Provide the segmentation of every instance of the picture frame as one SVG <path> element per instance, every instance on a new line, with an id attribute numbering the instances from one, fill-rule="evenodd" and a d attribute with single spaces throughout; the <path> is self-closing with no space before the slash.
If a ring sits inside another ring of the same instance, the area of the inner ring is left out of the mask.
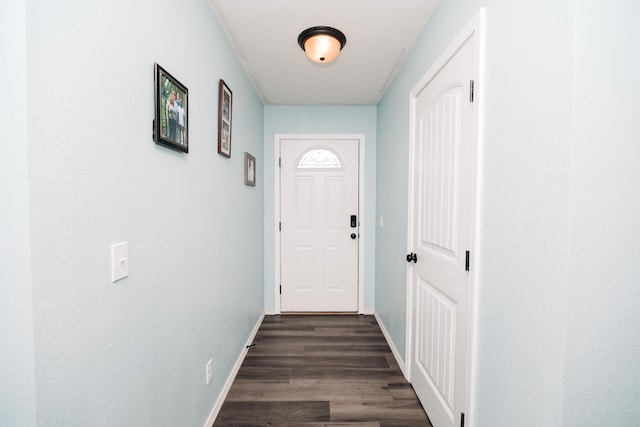
<path id="1" fill-rule="evenodd" d="M 255 157 L 247 152 L 244 152 L 244 177 L 245 185 L 252 186 L 256 186 L 256 161 Z"/>
<path id="2" fill-rule="evenodd" d="M 156 143 L 173 149 L 187 153 L 189 149 L 188 126 L 188 89 L 167 71 L 156 62 L 154 65 L 154 98 L 155 108 L 154 129 L 153 136 Z"/>
<path id="3" fill-rule="evenodd" d="M 218 153 L 230 159 L 231 155 L 232 115 L 232 99 L 233 95 L 231 90 L 221 78 L 219 82 L 218 123 Z"/>

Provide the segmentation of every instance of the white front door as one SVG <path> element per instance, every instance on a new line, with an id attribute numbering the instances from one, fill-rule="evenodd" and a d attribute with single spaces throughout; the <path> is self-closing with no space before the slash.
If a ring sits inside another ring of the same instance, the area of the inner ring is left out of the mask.
<path id="1" fill-rule="evenodd" d="M 467 268 L 467 251 L 471 249 L 472 239 L 474 167 L 473 104 L 470 99 L 470 82 L 475 77 L 475 38 L 471 37 L 415 98 L 413 122 L 413 174 L 412 217 L 410 247 L 418 260 L 410 262 L 411 331 L 410 379 L 434 427 L 451 427 L 461 425 L 461 417 L 467 405 L 468 362 L 470 307 L 470 277 Z"/>
<path id="2" fill-rule="evenodd" d="M 304 140 L 281 140 L 281 180 L 281 312 L 358 312 L 358 255 L 359 221 L 358 214 L 359 140 Z"/>

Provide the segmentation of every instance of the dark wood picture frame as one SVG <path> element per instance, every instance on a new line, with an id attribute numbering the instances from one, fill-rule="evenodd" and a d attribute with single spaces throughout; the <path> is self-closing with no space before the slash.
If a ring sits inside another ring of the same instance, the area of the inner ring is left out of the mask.
<path id="1" fill-rule="evenodd" d="M 247 152 L 244 152 L 244 181 L 245 185 L 252 186 L 256 186 L 256 161 L 255 157 Z"/>
<path id="2" fill-rule="evenodd" d="M 181 83 L 163 68 L 155 62 L 154 67 L 154 101 L 155 105 L 154 110 L 155 114 L 153 135 L 155 143 L 183 152 L 188 153 L 189 144 L 188 133 L 188 88 Z"/>
<path id="3" fill-rule="evenodd" d="M 229 158 L 231 157 L 231 146 L 232 124 L 232 92 L 226 84 L 224 80 L 220 79 L 219 86 L 218 119 L 218 153 Z"/>

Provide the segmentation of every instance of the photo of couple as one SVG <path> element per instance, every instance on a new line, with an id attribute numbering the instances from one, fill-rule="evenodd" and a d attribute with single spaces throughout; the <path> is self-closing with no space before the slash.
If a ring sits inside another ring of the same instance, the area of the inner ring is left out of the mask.
<path id="1" fill-rule="evenodd" d="M 154 133 L 157 143 L 186 152 L 188 152 L 188 90 L 160 66 L 156 63 L 156 111 L 155 115 L 156 119 Z"/>

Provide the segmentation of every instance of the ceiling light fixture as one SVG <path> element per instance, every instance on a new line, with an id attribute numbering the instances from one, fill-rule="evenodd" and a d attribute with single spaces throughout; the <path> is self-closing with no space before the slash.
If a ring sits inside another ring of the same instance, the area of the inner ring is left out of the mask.
<path id="1" fill-rule="evenodd" d="M 327 63 L 335 60 L 346 43 L 346 36 L 340 31 L 332 27 L 320 26 L 305 29 L 301 32 L 298 38 L 298 44 L 304 50 L 306 54 L 312 61 L 320 63 Z"/>

